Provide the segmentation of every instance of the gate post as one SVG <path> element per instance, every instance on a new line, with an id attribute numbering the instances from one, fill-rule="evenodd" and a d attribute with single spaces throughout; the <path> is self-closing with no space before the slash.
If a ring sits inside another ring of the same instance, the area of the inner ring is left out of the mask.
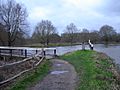
<path id="1" fill-rule="evenodd" d="M 37 55 L 38 51 L 36 48 L 36 53 Z"/>
<path id="2" fill-rule="evenodd" d="M 21 49 L 21 55 L 23 55 L 23 49 Z"/>
<path id="3" fill-rule="evenodd" d="M 46 53 L 44 49 L 43 52 L 44 58 L 46 55 Z"/>
<path id="4" fill-rule="evenodd" d="M 1 47 L 0 49 L 0 58 L 1 56 Z"/>
<path id="5" fill-rule="evenodd" d="M 25 57 L 27 57 L 27 50 L 25 48 Z"/>
<path id="6" fill-rule="evenodd" d="M 12 49 L 10 49 L 10 56 L 12 59 Z"/>
<path id="7" fill-rule="evenodd" d="M 57 56 L 56 51 L 56 49 L 54 49 L 54 56 Z"/>

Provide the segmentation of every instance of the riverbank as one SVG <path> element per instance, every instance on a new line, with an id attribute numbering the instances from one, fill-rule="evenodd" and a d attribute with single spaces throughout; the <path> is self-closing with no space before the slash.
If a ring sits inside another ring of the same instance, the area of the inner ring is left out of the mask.
<path id="1" fill-rule="evenodd" d="M 60 57 L 63 59 L 67 61 L 72 64 L 75 68 L 78 74 L 78 79 L 79 77 L 78 84 L 77 90 L 119 90 L 120 86 L 120 77 L 118 73 L 117 72 L 115 65 L 111 59 L 106 55 L 102 53 L 100 53 L 93 51 L 86 50 L 84 51 L 78 51 L 66 54 Z"/>
<path id="2" fill-rule="evenodd" d="M 37 48 L 35 47 L 43 48 L 50 47 L 54 47 L 67 46 L 81 45 L 80 43 L 74 43 L 71 45 L 71 43 L 51 43 L 47 46 L 42 45 L 44 44 L 36 44 L 26 45 L 24 46 L 31 47 Z"/>

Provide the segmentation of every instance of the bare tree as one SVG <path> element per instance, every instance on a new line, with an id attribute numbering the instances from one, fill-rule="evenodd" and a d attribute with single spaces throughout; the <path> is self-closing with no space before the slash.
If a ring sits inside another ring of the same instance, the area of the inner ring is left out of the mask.
<path id="1" fill-rule="evenodd" d="M 101 37 L 103 41 L 105 41 L 106 44 L 108 44 L 108 42 L 112 40 L 112 38 L 116 33 L 113 27 L 108 25 L 105 25 L 101 27 L 99 32 Z"/>
<path id="2" fill-rule="evenodd" d="M 4 47 L 6 40 L 7 42 L 6 37 L 6 30 L 5 32 L 4 27 L 0 22 L 0 45 L 3 45 Z"/>
<path id="3" fill-rule="evenodd" d="M 51 34 L 49 37 L 50 43 L 60 43 L 61 38 L 56 32 L 55 34 Z"/>
<path id="4" fill-rule="evenodd" d="M 8 46 L 12 46 L 16 39 L 18 34 L 21 33 L 25 33 L 24 30 L 27 24 L 26 25 L 26 20 L 27 14 L 26 10 L 23 6 L 18 3 L 17 3 L 13 0 L 7 0 L 6 2 L 2 2 L 1 0 L 0 9 L 0 23 L 2 23 L 5 27 L 5 29 L 8 35 Z"/>
<path id="5" fill-rule="evenodd" d="M 81 33 L 81 41 L 84 42 L 88 42 L 89 38 L 90 38 L 89 35 L 89 30 L 88 30 L 84 28 Z"/>
<path id="6" fill-rule="evenodd" d="M 89 38 L 93 43 L 97 43 L 100 42 L 100 38 L 99 31 L 93 30 L 95 31 L 90 32 L 89 34 Z"/>
<path id="7" fill-rule="evenodd" d="M 38 23 L 35 29 L 35 31 L 33 35 L 33 39 L 34 38 L 38 39 L 39 42 L 43 44 L 48 46 L 50 38 L 50 34 L 51 35 L 56 33 L 56 29 L 53 25 L 51 21 L 45 20 L 43 20 L 39 23 Z"/>
<path id="8" fill-rule="evenodd" d="M 67 25 L 65 33 L 66 35 L 67 33 L 68 39 L 71 44 L 72 45 L 75 40 L 76 36 L 75 32 L 76 34 L 78 30 L 77 27 L 73 24 L 75 23 L 69 23 L 71 24 Z"/>

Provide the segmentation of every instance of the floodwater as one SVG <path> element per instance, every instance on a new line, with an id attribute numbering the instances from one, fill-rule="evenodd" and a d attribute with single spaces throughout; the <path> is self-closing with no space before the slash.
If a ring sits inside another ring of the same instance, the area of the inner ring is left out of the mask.
<path id="1" fill-rule="evenodd" d="M 120 45 L 114 45 L 108 46 L 106 47 L 105 45 L 101 44 L 95 44 L 94 46 L 94 50 L 105 53 L 112 58 L 113 58 L 116 64 L 120 64 Z M 59 47 L 55 47 L 57 50 L 57 55 L 62 55 L 66 53 L 78 50 L 81 50 L 82 46 L 81 45 L 78 45 L 74 46 L 69 46 Z M 89 49 L 89 47 L 90 46 L 86 45 L 86 49 Z"/>
<path id="2" fill-rule="evenodd" d="M 105 53 L 113 59 L 115 60 L 113 61 L 117 64 L 120 64 L 120 45 L 110 45 L 106 47 L 105 45 L 99 44 L 100 45 L 95 45 L 95 50 L 101 52 Z"/>
<path id="3" fill-rule="evenodd" d="M 113 58 L 116 64 L 120 64 L 120 45 L 114 45 L 108 46 L 106 47 L 105 45 L 101 44 L 94 44 L 94 50 L 105 53 L 112 58 Z M 81 45 L 78 45 L 74 46 L 69 46 L 55 47 L 53 48 L 56 48 L 57 54 L 58 55 L 62 55 L 66 53 L 78 50 L 81 50 L 82 48 L 82 46 Z M 37 52 L 34 50 L 32 50 L 29 48 L 27 48 L 31 50 L 29 50 L 27 52 L 29 56 L 30 54 L 30 56 L 35 54 Z M 54 52 L 50 50 L 47 50 L 46 54 L 54 54 Z M 90 46 L 86 45 L 86 49 L 89 49 L 89 47 Z"/>

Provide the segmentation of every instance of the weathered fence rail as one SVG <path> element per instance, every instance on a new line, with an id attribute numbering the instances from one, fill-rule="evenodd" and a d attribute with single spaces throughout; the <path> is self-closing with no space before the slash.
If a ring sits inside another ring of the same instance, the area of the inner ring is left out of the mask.
<path id="1" fill-rule="evenodd" d="M 41 51 L 44 51 L 44 54 L 47 55 L 48 55 L 48 52 L 50 56 L 50 54 L 54 55 L 52 54 L 56 55 L 56 48 L 37 48 L 23 47 L 0 47 L 0 56 L 9 56 L 22 57 L 26 57 L 24 58 L 34 56 L 36 54 Z M 55 51 L 53 53 L 49 53 L 49 51 L 52 51 L 50 50 Z"/>
<path id="2" fill-rule="evenodd" d="M 0 86 L 8 82 L 9 82 L 18 77 L 24 73 L 29 71 L 33 69 L 39 65 L 49 53 L 47 52 L 49 51 L 54 53 L 50 54 L 54 56 L 56 55 L 56 50 L 55 48 L 51 48 L 47 49 L 49 48 L 39 49 L 34 48 L 35 52 L 35 54 L 24 59 L 20 61 L 15 62 L 0 66 L 0 73 L 1 71 L 0 75 L 4 74 L 2 75 L 6 78 L 4 80 L 0 81 Z M 1 55 L 1 52 L 3 49 L 13 50 L 13 48 L 8 48 L 10 49 L 6 48 L 2 48 L 2 49 L 0 48 L 1 49 L 0 52 Z M 19 50 L 21 50 L 24 48 L 20 49 L 22 48 L 17 48 Z M 12 52 L 12 56 L 14 55 Z M 27 49 L 23 49 L 25 50 L 27 50 Z M 15 47 L 14 49 L 16 49 Z"/>

